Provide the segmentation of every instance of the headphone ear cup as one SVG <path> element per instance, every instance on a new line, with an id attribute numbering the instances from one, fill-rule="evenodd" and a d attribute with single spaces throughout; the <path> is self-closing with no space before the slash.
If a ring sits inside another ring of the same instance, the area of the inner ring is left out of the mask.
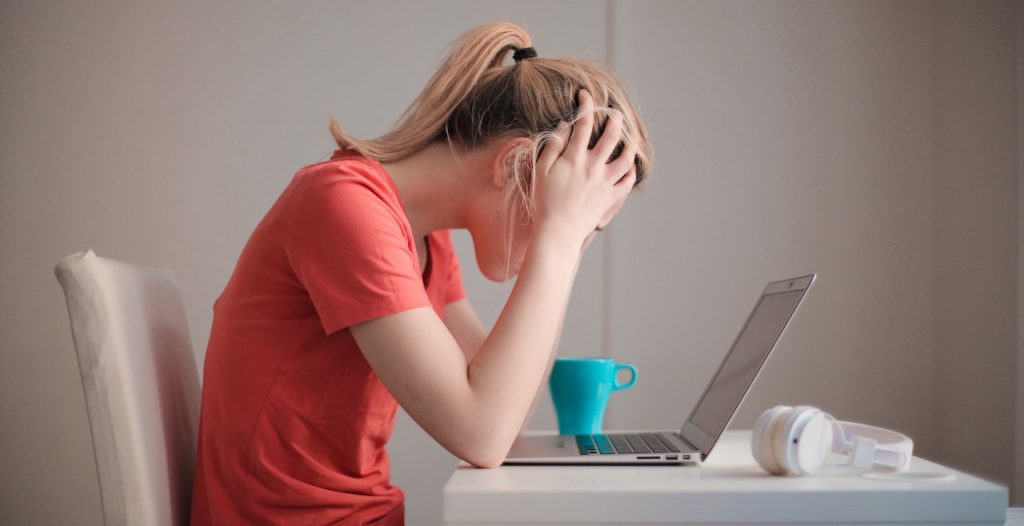
<path id="1" fill-rule="evenodd" d="M 755 458 L 763 469 L 774 475 L 781 475 L 786 473 L 779 461 L 775 451 L 776 447 L 775 442 L 778 428 L 795 409 L 789 406 L 777 406 L 762 415 L 763 423 L 756 446 L 757 452 Z"/>
<path id="2" fill-rule="evenodd" d="M 799 446 L 799 440 L 793 444 L 793 438 L 798 438 L 797 429 L 816 409 L 810 406 L 797 406 L 779 416 L 779 421 L 772 430 L 772 452 L 775 462 L 779 465 L 780 474 L 791 475 L 801 475 L 802 471 L 795 461 L 794 449 Z"/>
<path id="3" fill-rule="evenodd" d="M 826 414 L 816 409 L 810 413 L 806 419 L 801 420 L 799 429 L 792 430 L 797 440 L 790 444 L 791 451 L 790 460 L 799 475 L 804 475 L 812 473 L 824 465 L 832 448 L 833 436 L 833 430 Z"/>
<path id="4" fill-rule="evenodd" d="M 754 422 L 754 428 L 751 432 L 751 453 L 762 470 L 770 472 L 766 456 L 764 453 L 765 429 L 776 411 L 783 407 L 783 405 L 775 405 L 777 406 L 767 408 L 759 415 L 758 420 Z"/>

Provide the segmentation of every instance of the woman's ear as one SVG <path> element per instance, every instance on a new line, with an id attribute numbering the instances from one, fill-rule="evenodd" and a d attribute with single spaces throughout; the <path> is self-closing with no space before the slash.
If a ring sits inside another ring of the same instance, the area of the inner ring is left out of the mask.
<path id="1" fill-rule="evenodd" d="M 529 168 L 533 153 L 533 142 L 526 137 L 517 137 L 504 140 L 500 145 L 493 161 L 491 183 L 496 189 L 504 191 L 508 182 L 508 177 L 513 167 L 518 166 L 521 171 Z"/>

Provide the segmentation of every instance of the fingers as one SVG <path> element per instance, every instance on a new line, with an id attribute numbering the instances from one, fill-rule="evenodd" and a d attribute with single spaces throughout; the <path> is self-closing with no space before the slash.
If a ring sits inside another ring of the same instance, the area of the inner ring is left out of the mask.
<path id="1" fill-rule="evenodd" d="M 621 199 L 631 192 L 636 182 L 637 177 L 636 168 L 633 166 L 625 176 L 614 185 L 614 189 Z"/>
<path id="2" fill-rule="evenodd" d="M 611 114 L 608 118 L 605 128 L 599 140 L 593 149 L 594 154 L 600 159 L 606 162 L 608 161 L 620 141 L 622 128 L 623 118 L 622 114 L 618 111 L 612 110 Z"/>
<path id="3" fill-rule="evenodd" d="M 567 123 L 562 120 L 553 131 L 553 137 L 544 143 L 542 150 L 537 160 L 537 169 L 546 173 L 561 154 L 568 140 L 569 131 L 569 127 Z"/>
<path id="4" fill-rule="evenodd" d="M 612 197 L 615 199 L 602 216 L 595 229 L 590 235 L 590 238 L 597 233 L 605 230 L 612 221 L 617 215 L 624 205 L 636 180 L 636 171 L 634 167 L 622 179 L 612 187 Z"/>
<path id="5" fill-rule="evenodd" d="M 618 158 L 607 165 L 608 175 L 614 180 L 618 180 L 631 169 L 635 171 L 635 160 L 637 151 L 635 147 L 631 145 L 627 145 L 623 150 Z"/>
<path id="6" fill-rule="evenodd" d="M 581 90 L 578 95 L 581 116 L 573 127 L 572 133 L 565 151 L 566 154 L 582 155 L 587 151 L 590 138 L 593 131 L 593 99 L 587 90 Z"/>

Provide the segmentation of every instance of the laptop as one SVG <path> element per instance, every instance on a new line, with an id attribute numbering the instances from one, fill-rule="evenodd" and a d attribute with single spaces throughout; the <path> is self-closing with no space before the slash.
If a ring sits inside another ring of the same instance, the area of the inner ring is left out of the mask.
<path id="1" fill-rule="evenodd" d="M 504 464 L 694 464 L 705 460 L 728 425 L 816 277 L 812 275 L 771 282 L 765 288 L 736 339 L 690 415 L 679 430 L 632 432 L 612 432 L 594 435 L 521 435 L 515 440 Z"/>

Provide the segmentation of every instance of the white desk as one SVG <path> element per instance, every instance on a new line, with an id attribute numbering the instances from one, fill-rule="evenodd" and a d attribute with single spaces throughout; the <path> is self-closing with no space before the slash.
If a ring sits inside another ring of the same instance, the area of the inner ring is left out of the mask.
<path id="1" fill-rule="evenodd" d="M 879 526 L 889 524 L 1000 525 L 1005 524 L 1008 496 L 1006 488 L 916 457 L 912 460 L 911 471 L 930 471 L 954 474 L 953 481 L 899 482 L 864 479 L 852 468 L 830 467 L 810 477 L 772 477 L 759 470 L 749 450 L 750 431 L 728 431 L 703 466 L 505 466 L 495 469 L 475 469 L 463 463 L 454 473 L 444 488 L 444 522 L 449 526 L 512 524 L 552 525 L 557 524 L 633 525 L 638 524 L 819 524 L 842 525 L 869 523 Z"/>

